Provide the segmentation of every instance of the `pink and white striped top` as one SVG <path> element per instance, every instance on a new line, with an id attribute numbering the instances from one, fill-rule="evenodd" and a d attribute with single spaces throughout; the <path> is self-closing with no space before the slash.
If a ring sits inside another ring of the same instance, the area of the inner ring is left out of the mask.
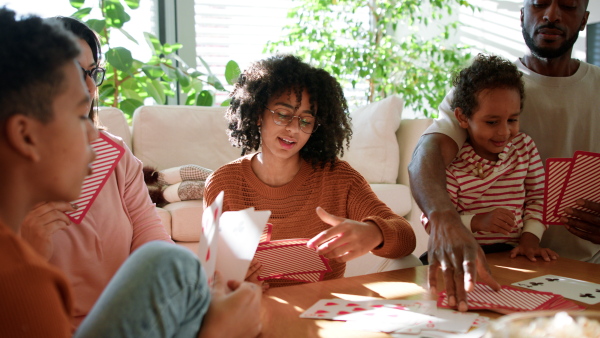
<path id="1" fill-rule="evenodd" d="M 516 225 L 508 236 L 498 233 L 479 231 L 473 234 L 479 244 L 509 243 L 516 246 L 523 231 L 531 232 L 541 239 L 543 232 L 548 228 L 542 222 L 544 183 L 545 179 L 544 168 L 537 149 L 531 137 L 523 133 L 518 133 L 499 155 L 499 161 L 492 161 L 479 157 L 469 143 L 465 142 L 456 157 L 446 170 L 447 190 L 465 225 L 469 230 L 472 217 L 478 214 L 486 213 L 500 207 L 508 209 L 514 212 L 516 220 Z M 423 224 L 429 232 L 427 219 L 423 217 Z"/>

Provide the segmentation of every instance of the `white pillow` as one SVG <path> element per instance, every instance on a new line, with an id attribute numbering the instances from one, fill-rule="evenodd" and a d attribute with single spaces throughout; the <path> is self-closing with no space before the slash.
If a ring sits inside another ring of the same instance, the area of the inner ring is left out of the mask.
<path id="1" fill-rule="evenodd" d="M 345 153 L 342 159 L 348 161 L 350 165 L 362 174 L 369 183 L 381 183 L 396 184 L 399 167 L 399 146 L 396 136 L 396 132 L 400 124 L 403 107 L 403 99 L 398 96 L 394 95 L 377 102 L 361 107 L 350 113 L 352 119 L 353 133 L 349 148 Z"/>

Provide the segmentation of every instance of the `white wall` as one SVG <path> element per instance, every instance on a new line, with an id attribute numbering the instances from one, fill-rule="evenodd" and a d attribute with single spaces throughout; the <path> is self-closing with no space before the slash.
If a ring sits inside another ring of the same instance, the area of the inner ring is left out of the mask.
<path id="1" fill-rule="evenodd" d="M 600 1 L 598 0 L 590 0 L 588 7 L 588 11 L 590 12 L 588 23 L 596 23 L 600 22 Z"/>

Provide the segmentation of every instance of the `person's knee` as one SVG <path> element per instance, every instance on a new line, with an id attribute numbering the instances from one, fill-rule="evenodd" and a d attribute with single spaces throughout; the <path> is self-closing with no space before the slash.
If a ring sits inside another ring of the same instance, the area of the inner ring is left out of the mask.
<path id="1" fill-rule="evenodd" d="M 195 254 L 187 248 L 177 245 L 160 241 L 154 241 L 145 244 L 135 251 L 132 255 L 131 259 L 142 261 L 148 268 L 153 270 L 160 275 L 171 274 L 188 280 L 188 282 L 205 282 L 206 278 L 203 272 L 199 261 Z"/>

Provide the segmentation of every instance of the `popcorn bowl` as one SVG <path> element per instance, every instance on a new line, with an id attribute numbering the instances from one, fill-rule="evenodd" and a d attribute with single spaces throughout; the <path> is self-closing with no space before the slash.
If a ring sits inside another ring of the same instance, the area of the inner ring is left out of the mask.
<path id="1" fill-rule="evenodd" d="M 490 322 L 484 338 L 518 338 L 557 337 L 566 338 L 570 337 L 585 338 L 589 337 L 600 338 L 600 311 L 533 311 L 531 312 L 522 312 L 506 315 Z"/>

